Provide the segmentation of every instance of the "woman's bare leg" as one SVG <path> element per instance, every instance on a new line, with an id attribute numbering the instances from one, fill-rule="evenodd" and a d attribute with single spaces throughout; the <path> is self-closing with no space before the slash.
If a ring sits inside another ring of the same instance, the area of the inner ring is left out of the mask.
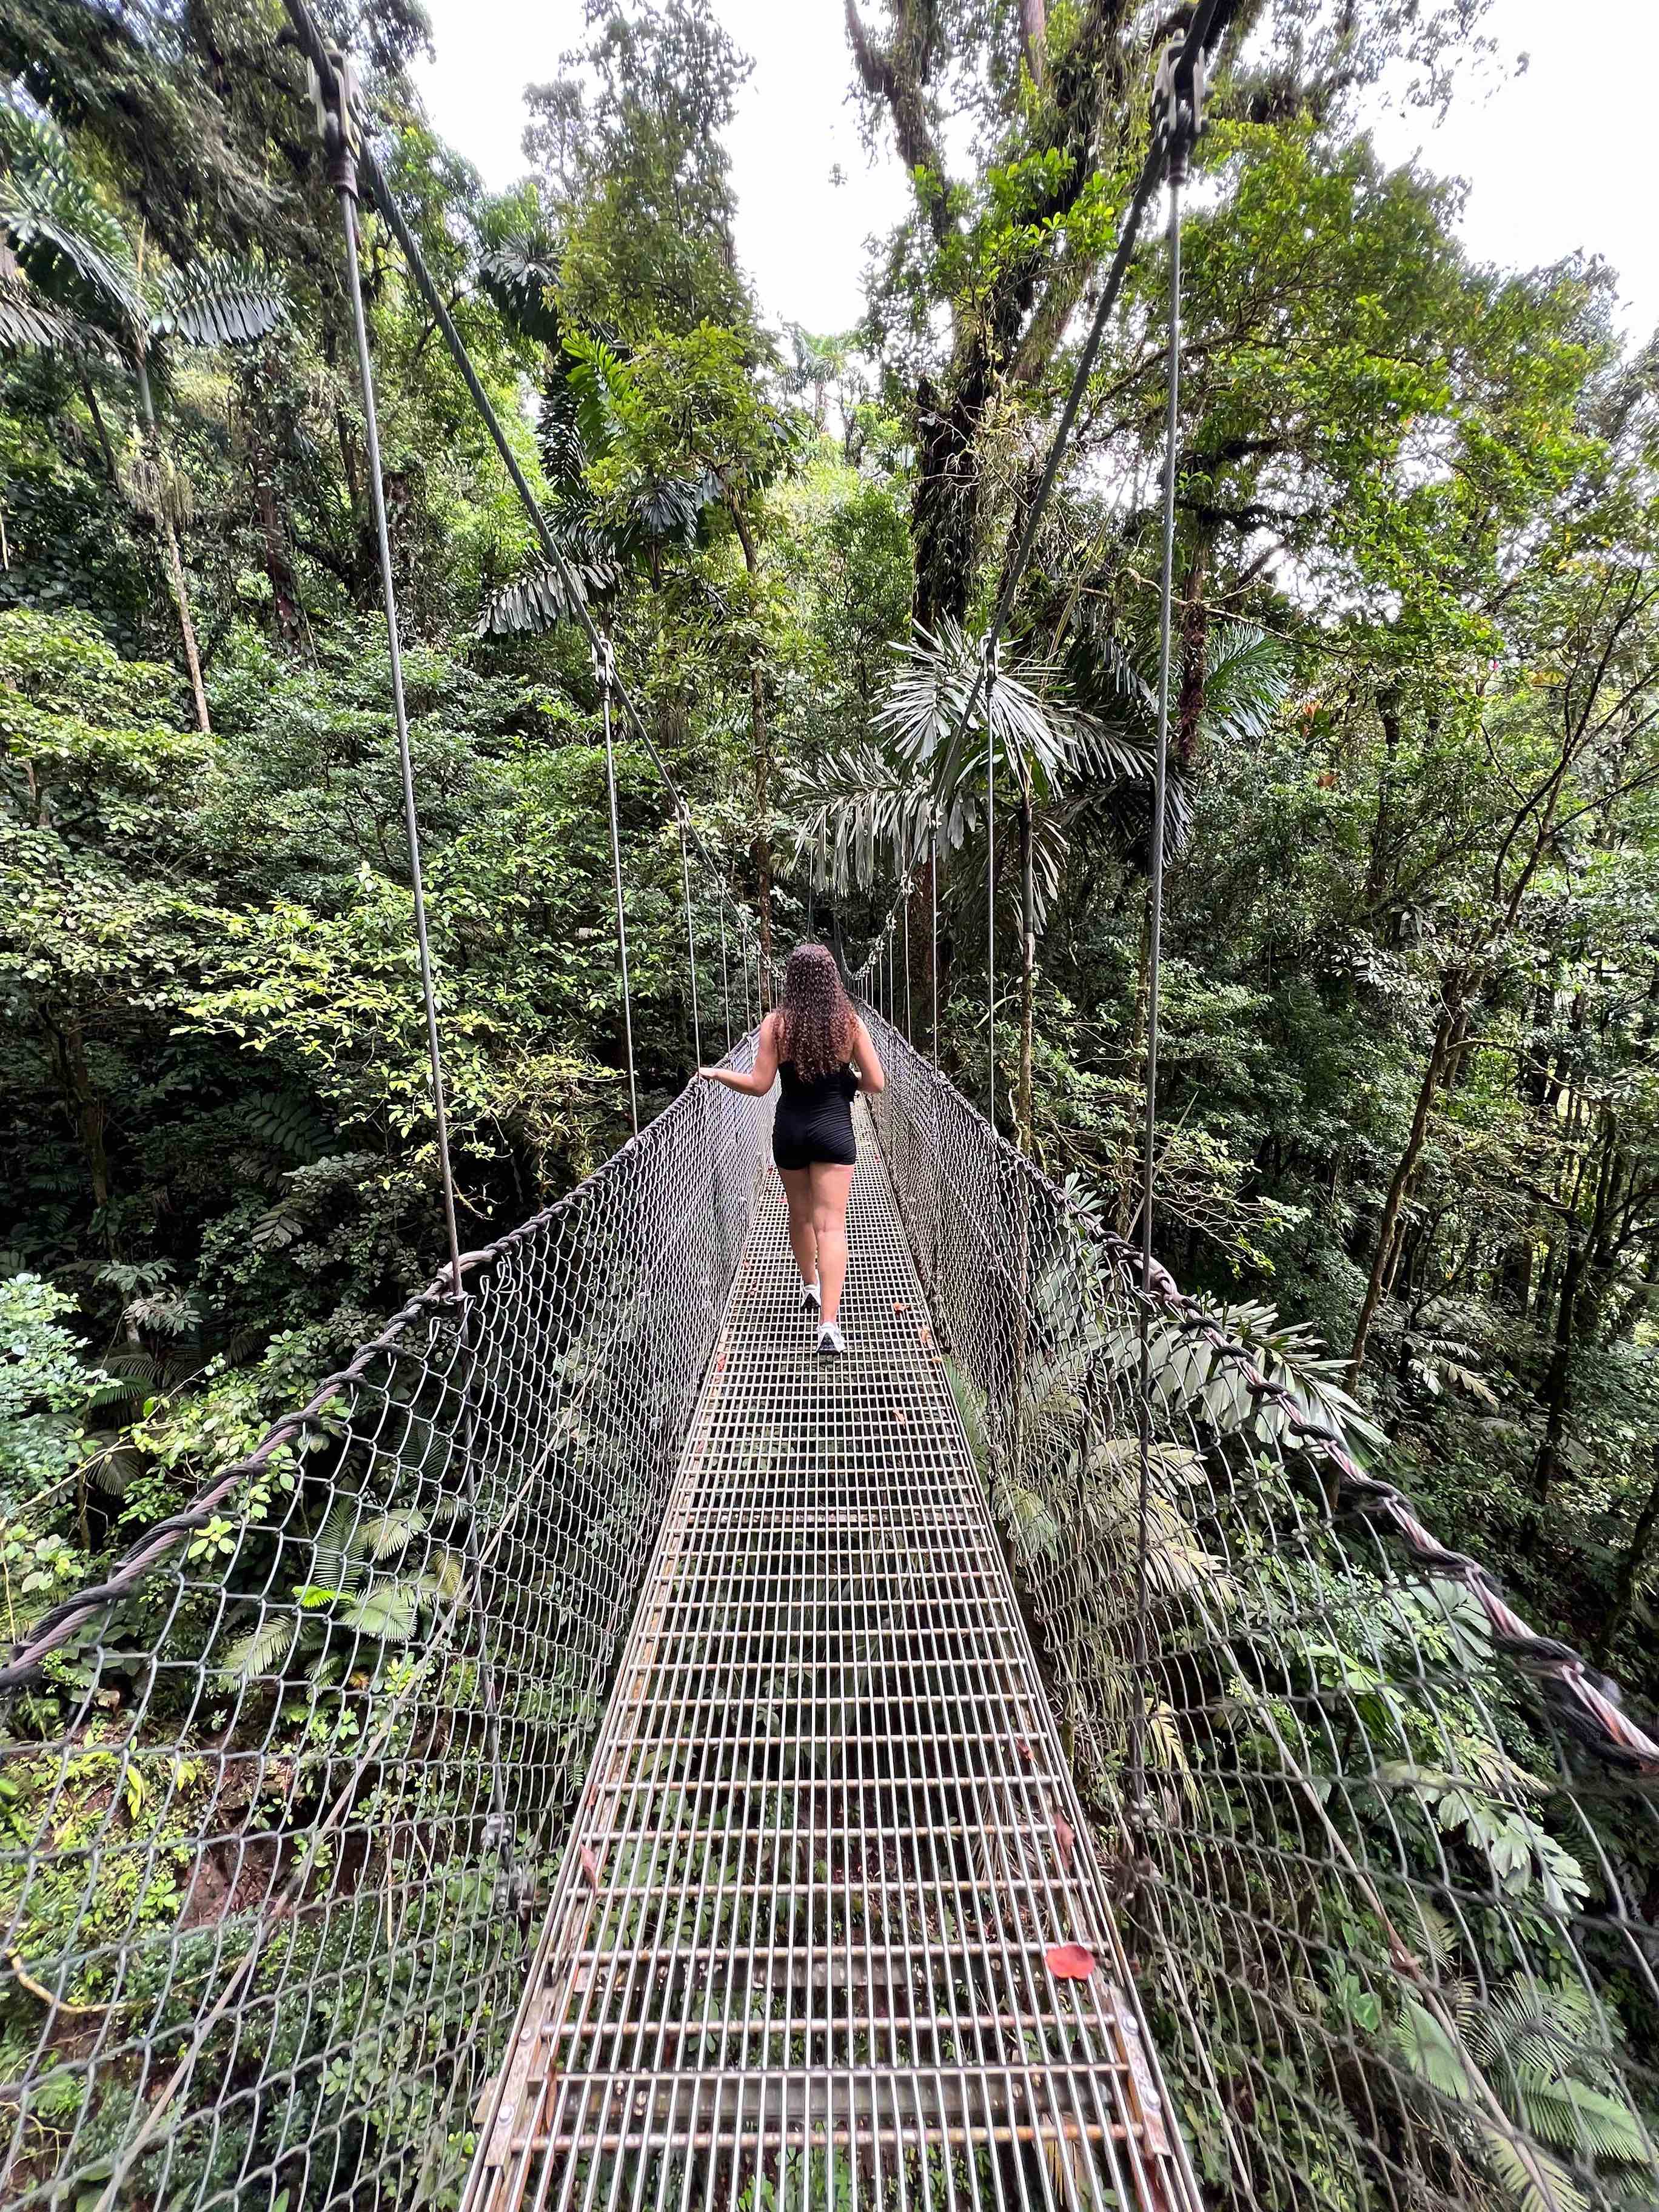
<path id="1" fill-rule="evenodd" d="M 850 1166 L 816 1162 L 808 1171 L 811 1185 L 811 1218 L 816 1243 L 822 1302 L 822 1320 L 826 1325 L 836 1320 L 848 1261 L 844 1215 L 854 1170 Z"/>
<path id="2" fill-rule="evenodd" d="M 788 1230 L 790 1243 L 804 1285 L 811 1286 L 819 1281 L 819 1261 L 813 1223 L 812 1169 L 781 1170 L 778 1171 L 785 1191 L 788 1212 Z"/>

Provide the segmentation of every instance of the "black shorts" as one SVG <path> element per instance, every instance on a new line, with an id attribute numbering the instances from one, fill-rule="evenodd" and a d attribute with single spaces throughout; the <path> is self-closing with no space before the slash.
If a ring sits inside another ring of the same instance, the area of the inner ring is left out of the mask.
<path id="1" fill-rule="evenodd" d="M 798 1170 L 818 1163 L 854 1166 L 857 1156 L 850 1104 L 844 1097 L 833 1097 L 819 1102 L 798 1103 L 781 1099 L 775 1110 L 773 1144 L 774 1162 L 781 1170 Z"/>

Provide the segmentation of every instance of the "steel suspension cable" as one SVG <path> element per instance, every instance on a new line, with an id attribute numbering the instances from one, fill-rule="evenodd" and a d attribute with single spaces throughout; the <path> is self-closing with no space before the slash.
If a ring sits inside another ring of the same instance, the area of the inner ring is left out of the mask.
<path id="1" fill-rule="evenodd" d="M 902 913 L 902 923 L 905 1024 L 906 1042 L 913 1043 L 908 908 L 913 886 L 908 879 L 903 888 Z"/>
<path id="2" fill-rule="evenodd" d="M 411 882 L 414 921 L 433 1097 L 434 1130 L 453 1293 L 461 1296 L 461 1256 L 433 968 L 430 951 L 395 584 L 382 477 L 375 388 L 358 256 L 356 179 L 349 136 L 349 87 L 342 86 L 338 142 L 330 159 L 331 179 L 337 196 L 343 235 L 347 289 L 351 308 L 364 426 L 369 488 L 387 633 L 391 686 Z"/>
<path id="3" fill-rule="evenodd" d="M 639 1130 L 638 1102 L 631 1019 L 631 998 L 623 884 L 620 848 L 618 805 L 611 720 L 611 700 L 614 685 L 614 655 L 608 638 L 595 654 L 595 666 L 601 693 L 609 825 L 613 871 L 617 931 L 625 1055 L 629 1085 L 631 1127 L 636 1136 Z"/>
<path id="4" fill-rule="evenodd" d="M 688 946 L 688 969 L 690 988 L 690 1008 L 693 1029 L 694 1065 L 701 1065 L 702 1058 L 697 975 L 697 960 L 686 833 L 686 821 L 683 813 L 678 813 L 677 819 L 678 832 Z"/>
<path id="5" fill-rule="evenodd" d="M 723 1004 L 726 1048 L 728 1054 L 732 1047 L 731 995 L 730 991 L 726 931 L 724 900 L 719 903 L 721 968 L 722 999 Z"/>
<path id="6" fill-rule="evenodd" d="M 994 687 L 998 647 L 998 637 L 994 629 L 982 641 L 981 672 L 985 690 L 987 738 L 986 761 L 987 908 L 988 1052 L 988 1119 L 994 1131 L 996 1127 L 996 1071 L 995 1022 L 996 1003 L 994 775 L 995 763 Z"/>
<path id="7" fill-rule="evenodd" d="M 1168 156 L 1168 301 L 1164 444 L 1162 493 L 1162 552 L 1159 592 L 1159 661 L 1148 899 L 1146 1046 L 1139 1253 L 1138 1474 L 1139 1478 L 1134 1650 L 1141 1697 L 1132 1708 L 1130 1792 L 1133 1820 L 1138 1829 L 1144 1814 L 1146 1749 L 1145 1735 L 1149 1659 L 1148 1572 L 1151 1494 L 1152 1243 L 1156 1163 L 1158 1057 L 1167 779 L 1181 344 L 1181 206 L 1189 153 L 1199 125 L 1196 90 L 1184 105 L 1182 87 L 1170 72 L 1164 137 Z"/>
<path id="8" fill-rule="evenodd" d="M 936 801 L 930 809 L 929 861 L 931 920 L 930 972 L 932 1003 L 931 1037 L 933 1062 L 936 1069 L 939 1063 L 939 911 L 938 891 L 938 841 L 939 808 Z"/>

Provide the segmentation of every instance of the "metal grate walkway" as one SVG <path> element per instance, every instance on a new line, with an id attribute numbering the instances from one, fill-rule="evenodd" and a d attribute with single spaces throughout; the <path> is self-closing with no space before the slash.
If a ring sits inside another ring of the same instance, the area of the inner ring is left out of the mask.
<path id="1" fill-rule="evenodd" d="M 507 2064 L 492 2095 L 466 2201 L 470 2212 L 597 2205 L 766 2207 L 1106 2205 L 1188 2212 L 1198 2197 L 1158 2094 L 1109 1906 L 863 1104 L 860 1162 L 850 1207 L 846 1360 L 818 1363 L 787 1242 L 781 1189 L 769 1168 L 536 1956 Z M 1057 1945 L 1085 1946 L 1097 1962 L 1086 1979 L 1061 1978 L 1048 1957 Z"/>

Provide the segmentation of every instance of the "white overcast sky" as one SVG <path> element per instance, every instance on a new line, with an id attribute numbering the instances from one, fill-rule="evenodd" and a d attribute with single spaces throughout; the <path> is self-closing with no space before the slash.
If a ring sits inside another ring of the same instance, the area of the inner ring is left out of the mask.
<path id="1" fill-rule="evenodd" d="M 1550 262 L 1578 247 L 1603 255 L 1619 274 L 1626 333 L 1644 337 L 1659 321 L 1659 240 L 1650 101 L 1659 77 L 1659 3 L 1642 0 L 1496 0 L 1486 23 L 1509 59 L 1528 54 L 1527 72 L 1487 72 L 1456 95 L 1443 125 L 1420 113 L 1379 113 L 1374 123 L 1380 151 L 1394 161 L 1420 152 L 1430 167 L 1468 180 L 1464 240 L 1475 256 L 1516 268 Z M 738 202 L 738 246 L 768 317 L 824 332 L 850 328 L 861 313 L 865 240 L 889 228 L 904 207 L 904 182 L 890 155 L 872 167 L 846 98 L 850 76 L 841 0 L 717 0 L 718 13 L 756 64 L 728 139 Z M 522 87 L 556 75 L 560 54 L 582 40 L 581 0 L 428 0 L 437 60 L 419 73 L 434 125 L 498 188 L 521 174 Z"/>

